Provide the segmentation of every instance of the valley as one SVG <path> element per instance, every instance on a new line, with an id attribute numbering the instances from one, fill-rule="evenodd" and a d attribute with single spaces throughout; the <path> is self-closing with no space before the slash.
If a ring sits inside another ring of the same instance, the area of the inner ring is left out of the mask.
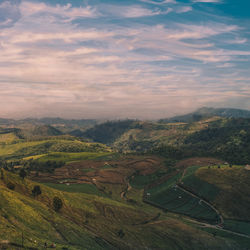
<path id="1" fill-rule="evenodd" d="M 89 128 L 74 125 L 73 130 L 82 130 L 81 136 L 74 136 L 69 133 L 70 127 L 65 123 L 63 132 L 59 130 L 58 125 L 55 129 L 39 124 L 30 124 L 31 131 L 16 124 L 14 128 L 7 124 L 2 125 L 0 136 L 0 166 L 1 170 L 0 189 L 0 249 L 41 249 L 45 243 L 49 245 L 56 244 L 56 249 L 250 249 L 250 198 L 249 144 L 249 118 L 228 118 L 215 116 L 211 118 L 206 117 L 198 121 L 170 123 L 166 122 L 118 121 L 96 124 Z M 232 159 L 233 155 L 241 149 L 241 155 Z M 55 201 L 59 200 L 59 206 Z"/>

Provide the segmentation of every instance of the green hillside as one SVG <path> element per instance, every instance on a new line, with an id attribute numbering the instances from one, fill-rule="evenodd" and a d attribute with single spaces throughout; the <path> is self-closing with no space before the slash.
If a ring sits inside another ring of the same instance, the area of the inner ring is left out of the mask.
<path id="1" fill-rule="evenodd" d="M 133 249 L 135 242 L 139 249 L 153 248 L 178 249 L 203 249 L 208 247 L 212 249 L 219 249 L 224 246 L 231 250 L 240 245 L 237 242 L 226 237 L 215 237 L 211 234 L 186 224 L 179 220 L 162 215 L 160 220 L 156 223 L 143 223 L 157 214 L 157 209 L 150 212 L 144 212 L 133 206 L 103 198 L 86 194 L 72 193 L 63 192 L 52 189 L 40 184 L 42 194 L 35 197 L 32 194 L 32 190 L 37 184 L 4 171 L 0 183 L 0 215 L 1 225 L 0 236 L 1 242 L 8 242 L 12 249 L 15 249 L 15 245 L 21 245 L 23 236 L 25 246 L 37 249 L 41 249 L 45 241 L 49 245 L 56 242 L 57 247 L 66 249 L 80 249 L 84 248 L 89 249 Z M 54 211 L 53 206 L 53 197 L 57 196 L 63 201 L 63 206 L 59 212 Z M 200 241 L 195 240 L 198 232 Z M 9 183 L 13 185 L 11 189 Z"/>
<path id="2" fill-rule="evenodd" d="M 108 152 L 111 150 L 107 146 L 97 143 L 89 143 L 83 142 L 74 138 L 70 138 L 67 140 L 56 137 L 49 139 L 43 140 L 25 141 L 23 140 L 16 143 L 0 144 L 0 157 L 3 159 L 17 159 L 15 158 L 21 159 L 26 157 L 52 153 L 59 152 L 64 153 L 62 152 L 68 153 L 95 152 L 93 153 L 102 152 Z"/>
<path id="3" fill-rule="evenodd" d="M 248 235 L 250 231 L 250 220 L 249 216 L 250 206 L 250 187 L 249 189 L 250 174 L 249 170 L 242 166 L 219 165 L 203 167 L 196 165 L 184 168 L 184 170 L 173 173 L 158 185 L 157 181 L 146 187 L 145 196 L 146 201 L 155 206 L 160 207 L 169 211 L 189 216 L 203 222 L 221 225 L 224 229 Z"/>

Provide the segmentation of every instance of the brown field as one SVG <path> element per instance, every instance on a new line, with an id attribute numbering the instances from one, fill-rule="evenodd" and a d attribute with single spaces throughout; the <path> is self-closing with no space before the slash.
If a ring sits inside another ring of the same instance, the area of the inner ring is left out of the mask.
<path id="1" fill-rule="evenodd" d="M 136 172 L 142 175 L 146 175 L 151 174 L 164 167 L 163 159 L 155 156 L 124 156 L 117 160 L 106 161 L 102 160 L 98 161 L 94 160 L 88 160 L 77 162 L 70 163 L 60 168 L 56 169 L 54 173 L 43 173 L 39 172 L 38 176 L 33 172 L 30 176 L 32 180 L 40 182 L 62 183 L 92 183 L 97 185 L 102 183 L 105 184 L 115 184 L 126 185 L 126 178 L 132 175 Z"/>
<path id="2" fill-rule="evenodd" d="M 226 163 L 222 161 L 214 158 L 198 157 L 193 157 L 195 158 L 190 158 L 179 161 L 176 165 L 177 168 L 184 168 L 192 166 L 212 166 L 218 164 L 222 164 Z"/>

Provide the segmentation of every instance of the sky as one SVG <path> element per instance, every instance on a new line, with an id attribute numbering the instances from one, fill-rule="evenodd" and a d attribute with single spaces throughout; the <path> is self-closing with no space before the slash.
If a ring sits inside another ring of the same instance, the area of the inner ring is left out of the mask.
<path id="1" fill-rule="evenodd" d="M 128 118 L 149 119 L 163 118 L 186 113 L 205 106 L 250 109 L 250 0 L 244 0 L 45 0 L 0 0 L 0 118 L 46 117 L 116 119 Z"/>

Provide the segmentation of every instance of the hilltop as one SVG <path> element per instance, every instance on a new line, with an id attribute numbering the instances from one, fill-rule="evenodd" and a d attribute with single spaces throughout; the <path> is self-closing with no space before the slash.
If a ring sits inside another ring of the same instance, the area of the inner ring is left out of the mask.
<path id="1" fill-rule="evenodd" d="M 237 109 L 231 108 L 219 108 L 203 107 L 191 113 L 183 115 L 176 116 L 164 119 L 159 120 L 164 123 L 169 122 L 194 122 L 209 118 L 216 116 L 228 118 L 250 118 L 250 111 L 248 110 Z"/>

